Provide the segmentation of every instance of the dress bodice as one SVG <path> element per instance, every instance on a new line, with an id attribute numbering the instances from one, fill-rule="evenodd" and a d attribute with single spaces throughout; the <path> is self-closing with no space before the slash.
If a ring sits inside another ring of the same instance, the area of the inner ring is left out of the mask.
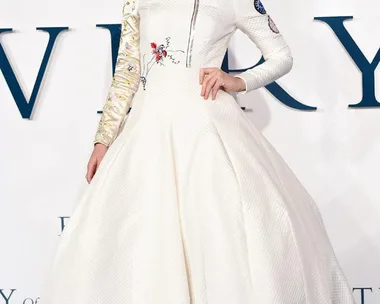
<path id="1" fill-rule="evenodd" d="M 227 49 L 228 42 L 235 31 L 239 29 L 247 35 L 257 46 L 263 55 L 265 62 L 259 66 L 247 70 L 234 76 L 244 80 L 246 86 L 243 94 L 271 83 L 289 71 L 292 65 L 292 59 L 290 50 L 269 14 L 266 11 L 260 0 L 126 0 L 123 9 L 123 19 L 120 46 L 114 77 L 95 138 L 95 143 L 99 142 L 109 146 L 115 139 L 121 124 L 129 108 L 132 99 L 138 88 L 145 90 L 148 84 L 151 69 L 163 68 L 176 65 L 184 67 L 220 67 Z"/>
<path id="2" fill-rule="evenodd" d="M 223 59 L 229 38 L 234 31 L 233 22 L 233 15 L 225 12 L 227 10 L 218 8 L 218 0 L 173 1 L 169 0 L 140 0 L 140 4 L 138 8 L 138 12 L 140 16 L 140 50 L 143 61 L 151 58 L 152 51 L 166 52 L 170 60 L 163 57 L 163 64 L 176 64 L 183 65 L 188 67 L 193 66 L 220 66 Z M 157 46 L 156 51 L 153 45 Z"/>

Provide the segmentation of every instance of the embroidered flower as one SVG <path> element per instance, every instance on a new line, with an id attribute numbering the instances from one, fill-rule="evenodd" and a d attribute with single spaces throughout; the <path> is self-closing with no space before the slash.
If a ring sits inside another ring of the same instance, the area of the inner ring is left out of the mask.
<path id="1" fill-rule="evenodd" d="M 165 46 L 162 44 L 158 46 L 157 45 L 155 42 L 152 42 L 151 44 L 152 50 L 153 48 L 152 52 L 155 56 L 155 58 L 156 62 L 162 60 L 162 57 L 167 57 L 167 51 L 165 50 Z"/>
<path id="2" fill-rule="evenodd" d="M 155 42 L 151 42 L 150 45 L 152 50 L 151 54 L 153 55 L 148 59 L 148 62 L 145 61 L 147 54 L 143 54 L 143 67 L 142 72 L 140 78 L 144 90 L 146 89 L 147 77 L 149 72 L 155 63 L 164 66 L 166 61 L 170 61 L 168 63 L 177 64 L 181 62 L 175 58 L 174 53 L 179 52 L 184 53 L 184 50 L 172 50 L 168 47 L 170 47 L 170 42 L 171 38 L 167 37 L 165 40 L 166 44 L 158 44 Z"/>

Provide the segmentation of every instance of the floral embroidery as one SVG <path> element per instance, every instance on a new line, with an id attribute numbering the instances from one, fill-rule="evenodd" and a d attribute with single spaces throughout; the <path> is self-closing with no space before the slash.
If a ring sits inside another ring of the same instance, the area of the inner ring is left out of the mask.
<path id="1" fill-rule="evenodd" d="M 140 77 L 144 90 L 146 89 L 147 77 L 152 67 L 156 64 L 163 66 L 165 66 L 165 62 L 169 60 L 170 63 L 174 64 L 178 64 L 181 62 L 175 58 L 175 53 L 178 52 L 184 53 L 184 50 L 174 50 L 170 49 L 171 36 L 165 39 L 165 44 L 158 44 L 152 41 L 150 45 L 152 49 L 151 56 L 146 63 L 146 58 L 147 54 L 143 54 L 143 65 L 142 72 Z"/>
<path id="2" fill-rule="evenodd" d="M 254 5 L 256 10 L 261 14 L 266 14 L 266 11 L 263 5 L 260 0 L 254 0 Z"/>
<path id="3" fill-rule="evenodd" d="M 270 28 L 272 31 L 273 32 L 277 34 L 279 33 L 279 31 L 276 25 L 270 16 L 268 14 L 268 24 Z"/>
<path id="4" fill-rule="evenodd" d="M 158 61 L 162 59 L 162 57 L 166 57 L 167 56 L 167 52 L 164 48 L 164 45 L 157 46 L 157 44 L 153 42 L 151 44 L 152 50 L 153 48 L 152 53 L 156 55 L 155 56 L 156 61 Z"/>

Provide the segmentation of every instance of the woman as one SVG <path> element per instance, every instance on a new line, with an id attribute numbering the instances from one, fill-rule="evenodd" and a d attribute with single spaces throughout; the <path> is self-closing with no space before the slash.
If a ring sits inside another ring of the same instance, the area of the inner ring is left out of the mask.
<path id="1" fill-rule="evenodd" d="M 61 242 L 51 268 L 43 300 L 49 304 L 278 304 L 353 304 L 354 300 L 348 284 L 336 258 L 316 204 L 277 152 L 247 118 L 230 92 L 246 93 L 271 83 L 289 71 L 292 65 L 291 53 L 275 24 L 259 0 L 126 0 L 123 12 L 122 32 L 115 75 L 94 141 L 95 145 L 88 167 L 87 179 L 90 184 L 75 210 L 61 237 Z M 241 30 L 259 47 L 266 62 L 232 77 L 219 70 L 230 38 L 237 29 Z"/>

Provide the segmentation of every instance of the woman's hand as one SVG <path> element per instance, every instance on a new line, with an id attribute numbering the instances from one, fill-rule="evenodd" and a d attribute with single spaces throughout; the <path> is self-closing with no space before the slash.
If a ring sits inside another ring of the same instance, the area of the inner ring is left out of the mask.
<path id="1" fill-rule="evenodd" d="M 87 166 L 87 170 L 86 179 L 88 183 L 90 183 L 98 168 L 104 156 L 108 149 L 109 148 L 105 145 L 100 143 L 96 143 L 94 147 L 93 151 Z"/>
<path id="2" fill-rule="evenodd" d="M 208 99 L 210 93 L 212 90 L 212 99 L 215 100 L 218 90 L 221 89 L 227 92 L 239 92 L 245 90 L 245 83 L 243 79 L 236 77 L 230 75 L 218 68 L 201 68 L 199 75 L 199 81 L 202 86 L 201 96 L 204 96 L 204 99 Z"/>

